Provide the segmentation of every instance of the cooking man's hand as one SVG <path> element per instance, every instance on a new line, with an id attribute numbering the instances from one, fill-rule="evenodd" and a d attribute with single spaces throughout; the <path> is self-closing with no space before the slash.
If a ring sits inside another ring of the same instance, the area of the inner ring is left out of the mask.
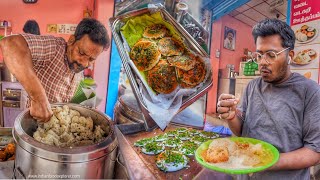
<path id="1" fill-rule="evenodd" d="M 50 105 L 47 98 L 45 90 L 39 78 L 35 72 L 31 52 L 28 46 L 27 42 L 23 36 L 19 35 L 14 35 L 3 38 L 0 42 L 0 46 L 2 53 L 4 61 L 9 70 L 17 79 L 21 84 L 27 93 L 30 98 L 30 102 L 31 104 L 30 109 L 30 113 L 33 117 L 39 121 L 45 122 L 49 120 L 53 114 L 51 110 Z"/>
<path id="2" fill-rule="evenodd" d="M 219 114 L 219 118 L 228 120 L 232 120 L 235 117 L 236 113 L 236 105 L 237 105 L 239 101 L 240 100 L 234 97 L 236 96 L 229 94 L 221 94 L 218 100 L 217 107 L 217 111 Z"/>
<path id="3" fill-rule="evenodd" d="M 35 119 L 40 122 L 45 122 L 49 121 L 53 114 L 50 104 L 46 98 L 43 99 L 45 100 L 38 100 L 30 99 L 31 101 L 30 111 L 30 115 Z"/>

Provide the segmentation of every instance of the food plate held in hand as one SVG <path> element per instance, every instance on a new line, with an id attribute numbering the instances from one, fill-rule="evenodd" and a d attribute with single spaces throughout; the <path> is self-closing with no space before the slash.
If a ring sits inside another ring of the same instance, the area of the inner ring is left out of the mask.
<path id="1" fill-rule="evenodd" d="M 278 161 L 279 157 L 279 153 L 277 149 L 272 145 L 263 141 L 251 138 L 235 137 L 229 138 L 220 138 L 208 141 L 200 145 L 196 152 L 195 156 L 198 163 L 207 168 L 216 171 L 224 173 L 233 174 L 247 174 L 261 171 L 266 169 L 272 166 Z"/>

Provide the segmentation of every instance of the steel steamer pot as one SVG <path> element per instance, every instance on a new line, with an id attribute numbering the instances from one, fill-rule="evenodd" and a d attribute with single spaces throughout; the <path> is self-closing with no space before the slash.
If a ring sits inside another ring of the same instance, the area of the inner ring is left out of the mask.
<path id="1" fill-rule="evenodd" d="M 101 179 L 112 178 L 114 167 L 114 163 L 116 159 L 116 150 L 118 142 L 116 138 L 113 123 L 109 117 L 95 110 L 75 104 L 68 104 L 69 108 L 79 111 L 82 116 L 93 118 L 94 125 L 101 125 L 102 129 L 106 130 L 109 126 L 109 134 L 102 142 L 88 146 L 61 148 L 44 144 L 37 141 L 32 137 L 37 128 L 37 123 L 30 115 L 29 110 L 25 110 L 16 118 L 13 131 L 13 135 L 16 145 L 16 153 L 14 173 L 14 177 L 19 179 L 30 178 L 53 178 L 57 179 L 62 178 L 70 178 L 93 179 L 97 178 Z M 55 106 L 61 106 L 65 104 L 56 104 Z"/>
<path id="2" fill-rule="evenodd" d="M 120 117 L 118 118 L 114 118 L 116 124 L 123 124 L 128 122 L 143 123 L 144 123 L 144 118 L 140 108 L 134 96 L 134 94 L 130 93 L 126 94 L 125 94 L 119 97 L 117 102 L 115 106 L 115 114 Z"/>

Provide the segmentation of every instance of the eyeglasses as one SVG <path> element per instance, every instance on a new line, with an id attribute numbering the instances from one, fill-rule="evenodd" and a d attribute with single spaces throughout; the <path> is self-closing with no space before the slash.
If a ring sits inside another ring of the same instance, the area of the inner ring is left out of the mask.
<path id="1" fill-rule="evenodd" d="M 263 54 L 259 53 L 260 52 L 255 52 L 252 54 L 253 58 L 253 60 L 257 62 L 259 65 L 262 61 L 262 59 L 265 59 L 268 64 L 270 64 L 277 60 L 279 54 L 280 54 L 285 51 L 289 49 L 291 47 L 288 47 L 278 52 L 277 53 L 273 51 L 269 51 Z"/>

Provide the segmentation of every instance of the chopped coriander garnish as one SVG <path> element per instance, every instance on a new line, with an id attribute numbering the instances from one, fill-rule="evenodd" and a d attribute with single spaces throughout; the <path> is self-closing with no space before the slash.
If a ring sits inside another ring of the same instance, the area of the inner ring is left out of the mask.
<path id="1" fill-rule="evenodd" d="M 152 142 L 145 144 L 144 149 L 145 147 L 146 152 L 157 152 L 163 149 L 163 146 L 160 145 L 156 142 Z"/>
<path id="2" fill-rule="evenodd" d="M 177 128 L 176 131 L 180 133 L 180 132 L 184 132 L 188 130 L 185 128 Z"/>
<path id="3" fill-rule="evenodd" d="M 141 139 L 135 142 L 134 145 L 137 146 L 143 146 L 147 143 L 149 142 L 153 142 L 155 140 L 152 138 L 144 138 L 142 139 Z"/>

